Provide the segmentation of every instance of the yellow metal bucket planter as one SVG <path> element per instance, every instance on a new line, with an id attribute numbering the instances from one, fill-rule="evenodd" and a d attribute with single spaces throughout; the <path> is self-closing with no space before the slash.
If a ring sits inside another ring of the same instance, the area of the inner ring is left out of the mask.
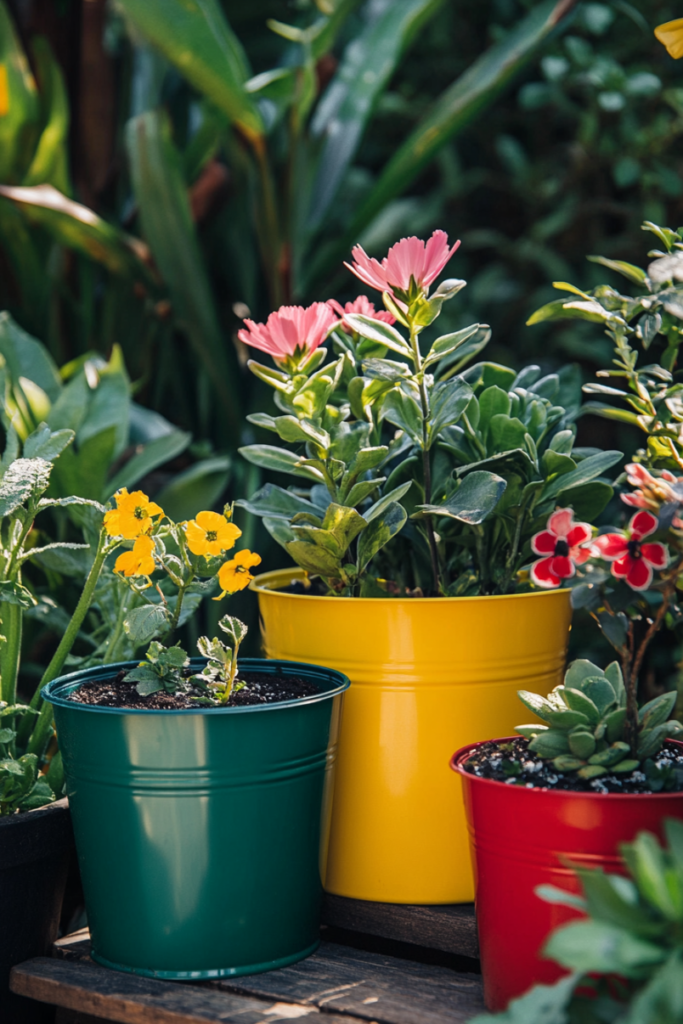
<path id="1" fill-rule="evenodd" d="M 401 903 L 447 903 L 473 900 L 474 891 L 460 782 L 448 766 L 453 751 L 471 742 L 509 735 L 526 714 L 515 693 L 521 688 L 545 694 L 562 680 L 571 615 L 569 590 L 549 591 L 522 595 L 463 598 L 337 598 L 285 593 L 281 591 L 304 574 L 294 568 L 260 575 L 251 586 L 258 593 L 266 657 L 324 664 L 349 676 L 352 683 L 344 698 L 325 888 L 333 894 L 360 899 Z"/>

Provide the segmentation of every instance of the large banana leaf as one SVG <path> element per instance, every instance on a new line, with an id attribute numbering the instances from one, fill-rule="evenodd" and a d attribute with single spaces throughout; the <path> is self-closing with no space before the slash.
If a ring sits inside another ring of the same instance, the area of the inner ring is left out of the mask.
<path id="1" fill-rule="evenodd" d="M 404 192 L 443 145 L 460 131 L 479 113 L 486 108 L 538 51 L 541 45 L 575 6 L 576 0 L 547 0 L 539 4 L 499 42 L 486 51 L 469 69 L 446 90 L 387 164 L 364 202 L 358 209 L 345 237 L 314 270 L 315 278 L 323 277 L 357 239 L 360 234 L 393 198 Z"/>
<path id="2" fill-rule="evenodd" d="M 404 50 L 426 20 L 433 16 L 444 0 L 389 0 L 382 5 L 373 5 L 379 9 L 378 16 L 369 21 L 364 31 L 347 46 L 336 74 L 320 102 L 311 123 L 311 137 L 324 140 L 311 196 L 307 230 L 314 231 L 320 224 L 335 196 L 342 179 L 357 149 L 364 130 L 376 103 L 394 72 Z"/>
<path id="3" fill-rule="evenodd" d="M 103 264 L 114 273 L 141 276 L 153 280 L 149 265 L 149 251 L 145 245 L 102 219 L 90 209 L 70 199 L 51 185 L 44 184 L 30 187 L 0 185 L 0 195 L 14 202 L 30 222 L 44 227 L 60 243 L 75 249 Z"/>
<path id="4" fill-rule="evenodd" d="M 172 141 L 168 115 L 159 111 L 149 111 L 128 122 L 126 137 L 134 187 L 144 234 L 168 289 L 177 323 L 187 335 L 213 386 L 221 404 L 221 418 L 238 438 L 241 418 L 239 396 L 235 381 L 235 370 L 227 356 L 227 341 L 221 333 L 212 294 L 192 220 L 180 157 Z"/>
<path id="5" fill-rule="evenodd" d="M 245 52 L 226 19 L 217 0 L 119 0 L 119 6 L 136 29 L 163 53 L 193 85 L 205 94 L 215 105 L 224 110 L 246 135 L 254 141 L 263 135 L 264 127 L 259 110 L 253 98 L 243 87 L 251 73 Z"/>

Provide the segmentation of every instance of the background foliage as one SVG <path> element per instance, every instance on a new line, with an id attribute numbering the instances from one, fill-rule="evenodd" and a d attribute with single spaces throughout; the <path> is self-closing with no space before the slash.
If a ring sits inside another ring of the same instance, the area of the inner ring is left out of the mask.
<path id="1" fill-rule="evenodd" d="M 240 444 L 265 439 L 246 424 L 245 414 L 268 407 L 266 391 L 246 371 L 235 331 L 247 309 L 260 320 L 281 300 L 352 299 L 358 291 L 341 263 L 353 241 L 378 255 L 399 236 L 443 227 L 464 241 L 449 271 L 470 281 L 439 326 L 445 332 L 478 320 L 494 327 L 489 357 L 517 368 L 537 360 L 545 372 L 573 360 L 588 379 L 610 359 L 609 343 L 597 326 L 576 322 L 524 327 L 528 314 L 555 295 L 550 282 L 561 279 L 591 288 L 605 272 L 584 260 L 589 252 L 643 263 L 642 219 L 675 225 L 683 221 L 680 135 L 683 131 L 683 66 L 671 60 L 651 34 L 654 26 L 681 13 L 669 0 L 617 0 L 579 3 L 554 32 L 545 33 L 553 3 L 530 0 L 340 0 L 199 0 L 195 5 L 67 0 L 17 0 L 0 4 L 0 54 L 22 98 L 0 121 L 0 302 L 23 328 L 42 340 L 60 367 L 94 352 L 108 358 L 119 343 L 137 404 L 160 413 L 194 442 L 157 471 L 157 489 L 179 471 L 192 474 L 205 460 L 229 458 Z M 219 53 L 179 63 L 196 45 L 191 26 L 175 31 L 168 6 L 225 15 L 232 30 L 217 32 Z M 258 469 L 233 457 L 228 472 L 220 461 L 213 479 L 224 483 L 216 502 L 252 493 L 262 480 Z M 578 442 L 631 451 L 637 438 L 627 425 L 582 419 Z M 269 569 L 280 557 L 247 531 L 245 543 L 260 550 Z M 48 183 L 60 191 L 7 191 Z M 242 518 L 245 531 L 257 529 L 252 519 Z"/>

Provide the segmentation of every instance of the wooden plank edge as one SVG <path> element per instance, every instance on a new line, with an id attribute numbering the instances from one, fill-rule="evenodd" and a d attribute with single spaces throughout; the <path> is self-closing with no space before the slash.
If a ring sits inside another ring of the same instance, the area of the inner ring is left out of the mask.
<path id="1" fill-rule="evenodd" d="M 479 955 L 477 930 L 473 904 L 415 905 L 393 904 L 358 900 L 326 893 L 323 898 L 322 923 L 326 925 L 428 948 L 476 959 Z"/>
<path id="2" fill-rule="evenodd" d="M 44 1003 L 119 1024 L 240 1024 L 274 1024 L 278 1021 L 315 1016 L 319 1021 L 321 1013 L 315 1006 L 234 994 L 208 986 L 150 979 L 111 970 L 94 964 L 49 958 L 35 958 L 12 968 L 9 988 L 16 994 Z M 351 1016 L 325 1013 L 325 1024 L 368 1024 L 367 1020 Z"/>

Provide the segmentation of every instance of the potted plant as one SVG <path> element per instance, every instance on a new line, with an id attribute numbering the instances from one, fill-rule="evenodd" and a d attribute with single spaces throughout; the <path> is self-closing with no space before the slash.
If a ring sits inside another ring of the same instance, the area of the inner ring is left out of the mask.
<path id="1" fill-rule="evenodd" d="M 337 303 L 281 308 L 260 325 L 247 320 L 239 339 L 273 357 L 274 368 L 251 360 L 250 369 L 274 389 L 277 415 L 251 415 L 253 425 L 274 433 L 284 445 L 252 444 L 241 451 L 253 464 L 297 478 L 289 490 L 269 483 L 241 505 L 258 515 L 299 567 L 256 578 L 266 655 L 327 664 L 349 675 L 354 684 L 345 704 L 326 884 L 332 893 L 361 899 L 414 903 L 469 901 L 473 894 L 464 816 L 444 815 L 451 789 L 447 767 L 454 729 L 464 743 L 510 732 L 515 721 L 515 692 L 525 680 L 546 692 L 561 680 L 571 614 L 568 590 L 550 590 L 523 571 L 531 556 L 530 539 L 558 503 L 571 504 L 580 518 L 591 520 L 603 509 L 613 491 L 601 477 L 622 455 L 574 447 L 578 391 L 571 373 L 542 377 L 538 366 L 517 371 L 486 361 L 465 368 L 490 340 L 489 327 L 477 324 L 423 343 L 422 335 L 465 282 L 447 279 L 430 296 L 430 288 L 456 249 L 439 230 L 425 243 L 414 237 L 399 241 L 380 264 L 355 247 L 351 271 L 382 294 L 385 309 L 378 311 L 365 295 L 342 307 Z"/>
<path id="2" fill-rule="evenodd" d="M 340 702 L 349 681 L 340 673 L 315 666 L 237 657 L 247 627 L 228 615 L 219 620 L 224 639 L 199 638 L 200 658 L 190 659 L 180 646 L 167 643 L 195 597 L 220 589 L 218 600 L 247 586 L 261 557 L 245 549 L 225 560 L 241 533 L 226 513 L 200 512 L 192 521 L 176 524 L 142 493 L 120 492 L 103 522 L 106 535 L 129 546 L 113 567 L 142 602 L 126 616 L 124 628 L 137 645 L 151 641 L 142 663 L 102 664 L 55 679 L 42 692 L 55 713 L 92 940 L 92 958 L 110 967 L 154 977 L 192 979 L 244 974 L 277 968 L 307 956 L 318 945 L 320 904 Z"/>
<path id="3" fill-rule="evenodd" d="M 105 512 L 97 502 L 72 496 L 62 498 L 46 497 L 55 462 L 75 437 L 71 429 L 52 431 L 42 422 L 21 444 L 17 432 L 9 425 L 5 450 L 0 465 L 0 607 L 2 634 L 0 652 L 0 1019 L 10 1022 L 28 1020 L 25 1002 L 8 991 L 10 966 L 32 956 L 44 955 L 56 936 L 73 838 L 67 803 L 63 798 L 63 770 L 61 756 L 54 743 L 50 708 L 40 710 L 39 687 L 29 705 L 17 700 L 23 617 L 39 604 L 24 578 L 27 561 L 60 554 L 88 554 L 92 559 L 81 595 L 41 681 L 43 685 L 60 673 L 92 603 L 105 558 L 118 545 L 100 529 L 92 543 L 78 544 L 66 541 L 42 543 L 43 527 L 36 526 L 36 518 L 50 508 L 65 506 L 97 515 Z"/>
<path id="4" fill-rule="evenodd" d="M 512 1001 L 506 1013 L 476 1016 L 470 1024 L 565 1024 L 569 1019 L 592 1024 L 609 1021 L 619 1024 L 661 1024 L 680 1020 L 683 1009 L 683 822 L 668 818 L 662 825 L 667 846 L 662 846 L 651 832 L 641 832 L 634 841 L 621 847 L 628 874 L 606 874 L 600 869 L 573 868 L 583 889 L 580 898 L 572 891 L 543 887 L 537 891 L 537 896 L 587 915 L 588 919 L 565 924 L 551 934 L 543 953 L 569 972 L 552 986 L 538 985 L 521 998 Z"/>

